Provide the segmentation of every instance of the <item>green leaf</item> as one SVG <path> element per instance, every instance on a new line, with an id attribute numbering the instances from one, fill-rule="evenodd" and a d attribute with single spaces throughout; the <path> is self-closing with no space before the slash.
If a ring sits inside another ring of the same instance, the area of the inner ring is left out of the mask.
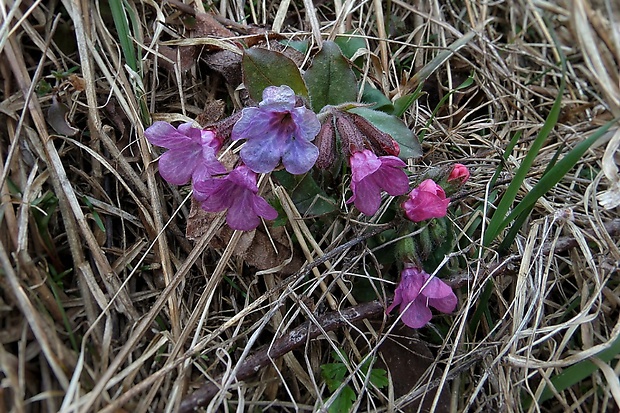
<path id="1" fill-rule="evenodd" d="M 133 36 L 129 27 L 127 12 L 123 4 L 122 0 L 110 0 L 109 5 L 115 26 L 118 33 L 119 39 L 126 63 L 134 72 L 138 72 L 138 65 L 134 45 L 132 40 Z"/>
<path id="2" fill-rule="evenodd" d="M 473 72 L 464 82 L 451 91 L 445 95 L 443 97 L 436 106 L 427 122 L 426 122 L 425 126 L 420 133 L 419 138 L 420 141 L 423 141 L 426 131 L 429 129 L 430 125 L 436 116 L 439 111 L 453 94 L 458 91 L 466 88 L 470 86 L 474 83 Z"/>
<path id="3" fill-rule="evenodd" d="M 307 40 L 283 40 L 279 42 L 284 45 L 292 48 L 298 51 L 303 54 L 307 54 L 309 47 L 309 41 Z"/>
<path id="4" fill-rule="evenodd" d="M 389 381 L 387 377 L 387 371 L 383 369 L 372 369 L 370 375 L 370 382 L 378 388 L 380 389 L 386 387 L 389 383 Z"/>
<path id="5" fill-rule="evenodd" d="M 517 170 L 514 177 L 500 201 L 491 219 L 483 237 L 483 246 L 489 246 L 506 226 L 516 218 L 517 214 L 513 212 L 510 217 L 507 217 L 508 212 L 511 208 L 514 201 L 538 154 L 557 123 L 561 110 L 562 98 L 566 83 L 566 59 L 555 37 L 554 33 L 552 33 L 557 50 L 560 55 L 561 61 L 562 76 L 557 96 L 546 120 L 528 151 L 526 156 Z M 544 192 L 539 194 L 534 198 L 531 192 L 525 197 L 533 200 L 532 206 Z M 518 213 L 522 213 L 527 206 L 521 201 L 522 208 Z M 542 180 L 550 177 L 546 176 L 541 179 Z M 559 181 L 560 177 L 553 185 Z"/>
<path id="6" fill-rule="evenodd" d="M 328 409 L 328 413 L 349 413 L 353 404 L 357 397 L 353 389 L 349 386 L 345 386 L 338 395 L 334 401 Z"/>
<path id="7" fill-rule="evenodd" d="M 618 120 L 613 120 L 604 125 L 589 137 L 577 145 L 539 180 L 539 181 L 515 208 L 511 212 L 501 224 L 499 228 L 500 231 L 513 221 L 518 215 L 535 204 L 537 200 L 549 191 L 554 186 L 572 169 L 585 153 L 592 144 L 593 144 L 608 131 L 611 126 L 615 124 Z"/>
<path id="8" fill-rule="evenodd" d="M 336 105 L 347 102 L 352 102 L 356 101 L 357 93 L 357 84 L 355 75 L 346 59 L 342 54 L 339 47 L 333 42 L 325 41 L 321 51 L 315 55 L 311 67 L 305 72 L 304 76 L 310 95 L 310 99 L 313 110 L 318 113 L 325 105 Z"/>
<path id="9" fill-rule="evenodd" d="M 551 383 L 557 392 L 559 393 L 580 382 L 598 370 L 600 368 L 590 360 L 595 357 L 604 363 L 609 363 L 620 354 L 620 338 L 617 338 L 608 348 L 598 353 L 567 368 L 559 374 L 551 377 Z M 546 386 L 539 398 L 537 403 L 541 403 L 554 397 L 554 393 L 550 386 Z M 525 409 L 528 409 L 532 402 L 532 399 L 528 397 L 524 402 Z"/>
<path id="10" fill-rule="evenodd" d="M 328 214 L 337 210 L 336 201 L 331 198 L 327 194 L 316 182 L 310 173 L 303 175 L 293 175 L 283 170 L 277 171 L 272 174 L 289 192 L 292 200 L 300 213 L 304 216 L 320 216 Z"/>
<path id="11" fill-rule="evenodd" d="M 340 35 L 335 38 L 335 43 L 339 46 L 341 50 L 343 55 L 350 59 L 357 53 L 359 49 L 363 49 L 366 48 L 366 42 L 363 37 L 357 36 L 346 36 Z"/>
<path id="12" fill-rule="evenodd" d="M 380 110 L 389 114 L 392 114 L 394 107 L 391 101 L 379 90 L 367 83 L 364 84 L 362 98 L 362 102 L 367 103 L 372 103 L 376 104 L 370 108 L 376 110 Z"/>
<path id="13" fill-rule="evenodd" d="M 445 49 L 439 52 L 435 58 L 434 58 L 418 71 L 407 83 L 407 85 L 415 85 L 418 87 L 436 71 L 440 67 L 459 50 L 472 40 L 477 35 L 473 30 L 460 37 Z"/>
<path id="14" fill-rule="evenodd" d="M 422 93 L 423 83 L 420 83 L 416 89 L 413 93 L 402 96 L 394 101 L 394 109 L 392 114 L 397 117 L 401 117 L 414 102 L 419 98 Z"/>
<path id="15" fill-rule="evenodd" d="M 400 152 L 399 157 L 404 160 L 411 158 L 422 157 L 422 149 L 417 139 L 409 128 L 399 119 L 394 116 L 367 108 L 360 107 L 349 110 L 352 112 L 362 116 L 372 123 L 380 130 L 392 136 L 398 143 L 400 147 Z"/>
<path id="16" fill-rule="evenodd" d="M 342 363 L 338 362 L 339 363 L 329 363 L 321 365 L 321 374 L 325 381 L 330 391 L 331 392 L 335 391 L 340 385 L 343 381 L 346 374 L 347 374 L 347 370 L 346 366 Z"/>
<path id="17" fill-rule="evenodd" d="M 269 86 L 277 86 L 288 85 L 296 94 L 304 97 L 308 97 L 308 91 L 300 72 L 296 64 L 292 60 L 281 53 L 261 48 L 250 48 L 245 51 L 242 60 L 243 77 L 245 85 L 249 92 L 251 98 L 258 102 L 262 99 L 262 93 L 265 88 Z"/>

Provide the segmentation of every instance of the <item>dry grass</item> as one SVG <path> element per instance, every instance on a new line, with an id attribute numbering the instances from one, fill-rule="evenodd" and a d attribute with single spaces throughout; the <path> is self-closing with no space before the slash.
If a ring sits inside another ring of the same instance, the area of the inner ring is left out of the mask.
<path id="1" fill-rule="evenodd" d="M 603 143 L 591 149 L 554 189 L 539 200 L 506 256 L 480 246 L 484 225 L 543 124 L 559 90 L 561 73 L 554 35 L 568 59 L 561 118 L 521 188 L 523 195 L 531 189 L 559 149 L 564 153 L 610 119 L 620 116 L 620 10 L 613 0 L 589 1 L 437 2 L 389 0 L 218 2 L 211 11 L 238 23 L 273 24 L 283 35 L 320 42 L 348 30 L 366 39 L 368 48 L 361 56 L 367 78 L 392 99 L 416 88 L 415 72 L 469 31 L 476 35 L 431 75 L 425 86 L 426 95 L 405 113 L 405 122 L 419 134 L 424 129 L 424 158 L 411 163 L 413 172 L 460 160 L 473 170 L 454 220 L 464 247 L 451 256 L 453 278 L 461 280 L 460 305 L 454 317 L 436 318 L 436 327 L 410 334 L 373 309 L 371 320 L 343 323 L 337 313 L 358 304 L 349 291 L 358 280 L 370 279 L 376 299 L 384 303 L 396 277 L 382 270 L 375 253 L 360 235 L 366 226 L 353 211 L 318 231 L 313 219 L 302 219 L 285 192 L 269 179 L 262 182 L 279 198 L 291 222 L 285 233 L 260 246 L 265 252 L 277 246 L 279 266 L 260 273 L 246 262 L 247 235 L 235 232 L 225 243 L 218 239 L 223 217 L 213 219 L 194 243 L 183 234 L 190 211 L 186 190 L 168 186 L 156 172 L 157 151 L 142 136 L 151 119 L 194 119 L 215 99 L 226 101 L 228 114 L 240 104 L 233 88 L 203 62 L 169 70 L 171 56 L 157 50 L 168 41 L 194 42 L 178 8 L 158 2 L 127 2 L 133 43 L 140 52 L 139 75 L 129 68 L 107 2 L 24 2 L 2 1 L 0 168 L 1 181 L 0 236 L 0 411 L 176 411 L 195 389 L 217 378 L 219 387 L 209 409 L 316 411 L 329 396 L 320 374 L 320 365 L 333 362 L 329 353 L 340 347 L 349 356 L 350 384 L 361 396 L 353 407 L 359 411 L 528 411 L 527 398 L 540 396 L 549 381 L 589 358 L 598 368 L 567 388 L 552 391 L 550 401 L 532 404 L 529 411 L 616 411 L 620 403 L 618 364 L 591 357 L 610 347 L 615 359 L 619 340 L 618 292 L 620 176 L 617 169 L 620 129 L 614 125 Z M 300 347 L 266 363 L 244 381 L 234 380 L 251 354 L 272 345 L 306 321 L 324 329 L 331 316 L 340 323 L 302 342 Z M 382 390 L 371 387 L 358 370 L 368 355 L 382 357 L 390 370 L 391 384 Z M 396 342 L 397 353 L 418 365 L 416 372 L 400 373 L 379 346 Z M 435 118 L 430 115 L 438 101 L 472 74 L 474 85 L 451 96 Z M 502 153 L 517 130 L 524 133 L 509 157 L 502 162 Z M 488 181 L 500 165 L 504 167 L 498 188 L 489 189 Z M 229 44 L 221 40 L 210 40 L 200 53 Z"/>

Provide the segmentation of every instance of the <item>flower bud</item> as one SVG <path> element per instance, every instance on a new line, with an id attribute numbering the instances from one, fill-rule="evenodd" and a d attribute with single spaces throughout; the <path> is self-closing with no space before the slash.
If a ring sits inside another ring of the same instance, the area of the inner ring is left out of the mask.
<path id="1" fill-rule="evenodd" d="M 322 124 L 320 131 L 315 139 L 315 143 L 319 150 L 319 154 L 315 165 L 321 169 L 329 169 L 335 160 L 336 154 L 334 120 L 334 116 L 330 115 Z"/>
<path id="2" fill-rule="evenodd" d="M 214 131 L 219 142 L 220 142 L 220 146 L 228 139 L 230 138 L 232 130 L 237 121 L 241 118 L 243 112 L 239 111 L 217 122 L 209 124 L 204 128 Z"/>
<path id="3" fill-rule="evenodd" d="M 419 222 L 434 218 L 439 218 L 444 217 L 447 213 L 447 208 L 450 201 L 447 197 L 442 187 L 430 179 L 424 181 L 408 195 L 408 199 L 402 204 L 406 217 L 413 222 Z"/>
<path id="4" fill-rule="evenodd" d="M 363 135 L 353 123 L 348 116 L 342 113 L 338 113 L 336 116 L 336 127 L 340 136 L 343 151 L 346 158 L 350 158 L 354 153 L 364 151 Z"/>
<path id="5" fill-rule="evenodd" d="M 349 112 L 348 115 L 355 125 L 366 138 L 365 140 L 377 155 L 389 155 L 398 156 L 400 152 L 399 144 L 388 134 L 376 128 L 377 127 L 363 117 L 354 113 Z"/>
<path id="6" fill-rule="evenodd" d="M 418 249 L 419 249 L 415 240 L 412 236 L 408 236 L 399 240 L 395 245 L 395 257 L 398 262 L 407 263 L 420 263 L 420 257 L 418 253 Z"/>
<path id="7" fill-rule="evenodd" d="M 448 232 L 447 219 L 444 217 L 435 219 L 429 223 L 429 231 L 432 243 L 433 243 L 434 247 L 440 246 L 442 244 L 447 240 L 448 236 Z"/>
<path id="8" fill-rule="evenodd" d="M 447 196 L 449 197 L 458 192 L 469 178 L 470 177 L 470 173 L 467 167 L 464 165 L 458 163 L 453 165 L 450 169 L 446 168 L 441 168 L 441 173 L 442 177 L 438 181 L 439 185 L 443 188 Z"/>
<path id="9" fill-rule="evenodd" d="M 423 228 L 417 236 L 417 240 L 420 248 L 419 254 L 420 254 L 422 260 L 426 260 L 430 255 L 434 248 L 434 244 L 429 230 L 429 226 L 428 225 Z"/>
<path id="10" fill-rule="evenodd" d="M 451 172 L 447 179 L 448 182 L 454 181 L 456 180 L 458 184 L 462 185 L 469 179 L 470 175 L 468 168 L 464 165 L 458 163 L 453 166 L 453 168 Z"/>

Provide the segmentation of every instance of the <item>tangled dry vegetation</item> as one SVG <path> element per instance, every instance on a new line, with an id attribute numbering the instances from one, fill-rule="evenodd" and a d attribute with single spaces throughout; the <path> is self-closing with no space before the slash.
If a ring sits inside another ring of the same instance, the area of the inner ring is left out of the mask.
<path id="1" fill-rule="evenodd" d="M 344 383 L 358 395 L 352 408 L 358 411 L 614 411 L 620 403 L 616 358 L 620 350 L 617 207 L 620 184 L 616 165 L 620 131 L 615 123 L 553 189 L 540 198 L 511 245 L 499 254 L 502 235 L 488 248 L 480 248 L 486 223 L 546 120 L 557 95 L 563 91 L 560 118 L 520 188 L 517 201 L 532 189 L 550 164 L 620 113 L 620 10 L 616 2 L 561 1 L 463 2 L 380 0 L 312 1 L 124 2 L 125 34 L 111 2 L 77 1 L 48 2 L 9 0 L 2 2 L 0 167 L 2 196 L 0 215 L 0 411 L 186 411 L 198 406 L 241 411 L 318 411 L 338 399 L 326 389 L 320 366 L 334 362 L 332 351 L 342 349 L 348 360 Z M 461 250 L 451 255 L 451 284 L 460 286 L 458 311 L 453 316 L 437 317 L 435 325 L 414 333 L 383 314 L 396 276 L 381 268 L 362 221 L 353 209 L 319 232 L 273 181 L 265 182 L 282 204 L 290 221 L 285 230 L 265 227 L 254 234 L 222 233 L 222 216 L 199 221 L 192 240 L 184 234 L 191 211 L 186 190 L 169 187 L 156 172 L 157 151 L 142 136 L 151 120 L 207 119 L 241 109 L 234 70 L 217 52 L 268 38 L 265 28 L 286 38 L 320 40 L 346 33 L 366 40 L 355 61 L 371 83 L 393 99 L 411 92 L 420 80 L 420 70 L 452 46 L 451 51 L 423 85 L 425 93 L 405 114 L 404 121 L 423 139 L 424 157 L 409 163 L 413 172 L 456 161 L 467 164 L 473 176 L 456 201 Z M 379 390 L 361 373 L 367 360 L 388 371 L 389 385 Z M 350 289 L 365 281 L 367 296 L 354 298 Z M 471 76 L 473 83 L 442 99 Z M 488 184 L 499 167 L 503 170 L 494 188 Z M 514 150 L 505 152 L 511 140 L 520 131 Z M 566 56 L 566 72 L 562 74 L 561 55 Z"/>

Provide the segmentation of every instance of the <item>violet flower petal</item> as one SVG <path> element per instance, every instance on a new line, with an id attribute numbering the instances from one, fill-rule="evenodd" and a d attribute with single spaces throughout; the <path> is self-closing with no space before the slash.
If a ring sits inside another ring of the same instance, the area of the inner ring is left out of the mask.
<path id="1" fill-rule="evenodd" d="M 184 185 L 189 181 L 199 161 L 201 148 L 197 148 L 193 146 L 188 146 L 187 149 L 172 149 L 165 152 L 159 159 L 159 173 L 166 181 L 174 185 Z"/>
<path id="2" fill-rule="evenodd" d="M 412 190 L 407 199 L 402 206 L 405 212 L 406 217 L 412 221 L 418 222 L 433 218 L 441 218 L 447 214 L 447 210 L 450 200 L 446 197 L 443 189 L 431 179 L 427 179 L 421 183 L 418 187 Z"/>
<path id="3" fill-rule="evenodd" d="M 244 231 L 249 231 L 255 229 L 260 223 L 260 219 L 253 209 L 253 194 L 248 191 L 244 191 L 235 201 L 228 210 L 226 218 L 227 224 L 233 229 Z"/>
<path id="4" fill-rule="evenodd" d="M 428 298 L 428 305 L 434 308 L 443 313 L 450 313 L 454 311 L 458 303 L 458 300 L 455 294 L 451 290 L 451 294 L 442 298 Z"/>
<path id="5" fill-rule="evenodd" d="M 278 217 L 278 213 L 276 209 L 271 206 L 266 200 L 259 196 L 255 196 L 253 203 L 253 209 L 256 214 L 268 220 L 274 220 Z"/>
<path id="6" fill-rule="evenodd" d="M 400 309 L 402 314 L 402 321 L 411 328 L 421 328 L 432 319 L 432 313 L 428 307 L 431 306 L 442 312 L 447 313 L 454 311 L 457 304 L 457 300 L 456 296 L 450 287 L 438 278 L 432 277 L 424 271 L 414 267 L 406 267 L 401 274 L 401 279 L 395 291 L 395 298 L 393 303 L 388 309 L 388 314 L 396 305 L 400 305 Z"/>
<path id="7" fill-rule="evenodd" d="M 270 172 L 282 161 L 287 171 L 294 174 L 303 174 L 312 168 L 318 156 L 318 149 L 308 142 L 315 138 L 319 131 L 321 126 L 316 114 L 304 107 L 295 107 L 295 94 L 289 86 L 271 87 L 264 89 L 263 98 L 258 108 L 244 108 L 240 119 L 232 129 L 231 136 L 232 140 L 247 139 L 239 155 L 247 166 L 255 172 L 262 173 Z"/>
<path id="8" fill-rule="evenodd" d="M 262 141 L 254 139 L 256 140 L 250 140 L 245 143 L 240 152 L 240 156 L 248 167 L 253 171 L 259 173 L 267 173 L 273 171 L 279 164 L 281 157 L 281 150 L 273 139 L 266 139 Z"/>
<path id="9" fill-rule="evenodd" d="M 409 307 L 405 309 L 402 315 L 401 319 L 403 323 L 412 328 L 416 328 L 416 329 L 424 327 L 432 318 L 432 312 L 425 303 L 425 302 L 420 299 L 416 299 L 418 300 L 413 301 Z"/>
<path id="10" fill-rule="evenodd" d="M 395 196 L 404 195 L 409 189 L 409 179 L 402 169 L 391 167 L 385 167 L 386 163 L 382 163 L 382 167 L 373 175 L 372 180 L 390 195 Z"/>
<path id="11" fill-rule="evenodd" d="M 194 196 L 200 202 L 203 209 L 208 212 L 217 212 L 228 209 L 226 219 L 229 226 L 237 230 L 247 231 L 255 229 L 260 223 L 259 216 L 268 219 L 277 219 L 277 211 L 258 195 L 257 176 L 247 166 L 243 165 L 236 168 L 223 178 L 213 178 L 194 183 Z"/>
<path id="12" fill-rule="evenodd" d="M 243 108 L 241 118 L 234 124 L 231 134 L 231 139 L 234 140 L 245 139 L 249 140 L 258 139 L 262 139 L 270 133 L 270 128 L 272 125 L 272 119 L 270 114 L 259 108 L 251 107 Z"/>
<path id="13" fill-rule="evenodd" d="M 403 169 L 406 165 L 398 158 L 391 156 L 386 156 L 378 157 L 371 151 L 366 149 L 352 154 L 350 161 L 352 176 L 351 188 L 353 193 L 352 197 L 346 203 L 353 202 L 357 208 L 366 215 L 373 215 L 379 209 L 381 201 L 381 191 L 385 190 L 391 195 L 395 196 L 405 194 L 409 188 L 408 178 Z"/>
<path id="14" fill-rule="evenodd" d="M 300 139 L 293 139 L 288 146 L 282 157 L 282 163 L 287 171 L 292 174 L 303 174 L 310 170 L 317 160 L 319 153 L 318 148 L 313 144 L 307 141 Z"/>
<path id="15" fill-rule="evenodd" d="M 296 100 L 294 91 L 288 85 L 283 85 L 279 87 L 275 86 L 269 86 L 264 89 L 262 96 L 263 100 L 258 104 L 262 108 L 268 108 L 271 110 L 278 111 L 293 110 Z"/>
<path id="16" fill-rule="evenodd" d="M 305 107 L 296 107 L 291 112 L 292 119 L 297 127 L 295 134 L 295 138 L 309 141 L 313 141 L 320 131 L 321 123 L 315 113 Z"/>
<path id="17" fill-rule="evenodd" d="M 151 144 L 168 149 L 180 149 L 185 148 L 193 142 L 191 138 L 180 132 L 173 126 L 167 122 L 157 121 L 147 128 L 144 133 L 146 138 Z"/>
<path id="18" fill-rule="evenodd" d="M 380 159 L 370 150 L 364 150 L 353 153 L 350 158 L 350 162 L 352 173 L 352 177 L 353 181 L 360 182 L 377 171 L 381 167 L 382 163 Z"/>

